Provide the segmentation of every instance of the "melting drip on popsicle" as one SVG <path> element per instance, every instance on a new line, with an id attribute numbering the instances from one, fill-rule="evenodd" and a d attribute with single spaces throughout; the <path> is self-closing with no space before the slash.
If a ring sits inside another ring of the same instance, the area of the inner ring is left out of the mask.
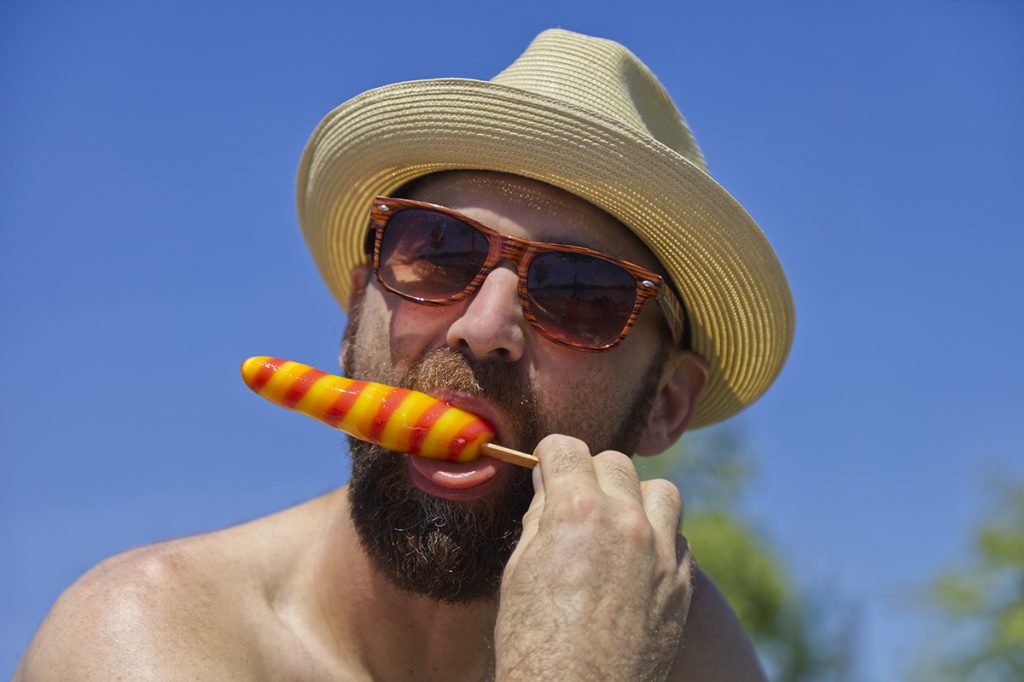
<path id="1" fill-rule="evenodd" d="M 471 461 L 484 454 L 525 466 L 534 466 L 537 461 L 535 457 L 489 443 L 496 436 L 493 427 L 484 419 L 420 392 L 331 375 L 303 364 L 266 356 L 258 356 L 247 359 L 242 366 L 243 379 L 252 390 L 271 402 L 307 415 L 358 438 L 392 450 L 429 458 L 456 461 Z"/>

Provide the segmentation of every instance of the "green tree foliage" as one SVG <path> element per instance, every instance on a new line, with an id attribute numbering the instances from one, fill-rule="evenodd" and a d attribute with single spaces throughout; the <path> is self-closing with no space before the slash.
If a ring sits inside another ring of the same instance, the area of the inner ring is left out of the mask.
<path id="1" fill-rule="evenodd" d="M 930 642 L 929 651 L 930 661 L 921 665 L 921 679 L 970 681 L 1024 680 L 1024 481 L 1004 478 L 991 481 L 992 510 L 980 523 L 974 532 L 968 557 L 960 567 L 940 574 L 928 588 L 928 606 L 943 616 L 944 631 Z"/>
<path id="2" fill-rule="evenodd" d="M 688 435 L 679 446 L 658 457 L 637 460 L 643 478 L 667 478 L 680 486 L 685 503 L 684 531 L 701 566 L 724 593 L 759 652 L 771 678 L 777 682 L 804 682 L 849 679 L 851 673 L 852 629 L 834 607 L 826 610 L 808 591 L 799 589 L 784 561 L 766 544 L 765 535 L 742 511 L 741 497 L 756 475 L 752 457 L 735 430 L 719 427 Z"/>

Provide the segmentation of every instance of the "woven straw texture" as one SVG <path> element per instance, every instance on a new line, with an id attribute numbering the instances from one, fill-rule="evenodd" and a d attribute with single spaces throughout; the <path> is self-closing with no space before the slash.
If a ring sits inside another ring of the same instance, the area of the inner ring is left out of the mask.
<path id="1" fill-rule="evenodd" d="M 372 198 L 387 194 L 416 177 L 443 170 L 474 169 L 500 171 L 537 179 L 586 199 L 631 228 L 661 261 L 686 306 L 692 328 L 692 345 L 710 364 L 709 386 L 690 425 L 695 428 L 723 420 L 752 403 L 767 389 L 783 366 L 793 339 L 795 317 L 789 288 L 777 256 L 755 223 L 739 204 L 706 173 L 703 157 L 682 117 L 658 80 L 633 54 L 617 43 L 559 30 L 542 32 L 516 62 L 492 80 L 442 79 L 398 83 L 367 91 L 330 112 L 314 131 L 301 160 L 297 183 L 299 223 L 322 276 L 343 308 L 347 304 L 350 269 L 363 262 L 362 242 Z"/>

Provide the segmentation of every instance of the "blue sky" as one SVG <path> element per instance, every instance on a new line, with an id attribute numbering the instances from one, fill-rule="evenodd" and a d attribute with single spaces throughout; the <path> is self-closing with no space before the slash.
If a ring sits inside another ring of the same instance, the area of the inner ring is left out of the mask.
<path id="1" fill-rule="evenodd" d="M 805 3 L 539 3 L 244 3 L 58 2 L 11 0 L 0 7 L 0 259 L 0 341 L 7 389 L 0 396 L 0 534 L 6 557 L 0 572 L 0 676 L 10 673 L 46 610 L 64 587 L 103 557 L 140 544 L 229 525 L 291 505 L 344 482 L 348 465 L 336 433 L 259 403 L 240 382 L 237 366 L 246 355 L 275 354 L 331 369 L 345 320 L 320 281 L 296 229 L 293 176 L 307 135 L 329 109 L 366 88 L 400 80 L 454 76 L 489 78 L 505 67 L 542 28 L 557 26 L 620 40 L 659 75 L 692 126 L 715 176 L 759 221 L 791 276 L 799 325 L 789 364 L 770 393 L 736 422 L 761 468 L 746 505 L 767 538 L 808 583 L 824 584 L 859 616 L 858 660 L 864 680 L 898 679 L 909 652 L 925 648 L 932 626 L 906 596 L 942 567 L 957 564 L 973 522 L 985 509 L 984 471 L 1007 470 L 1024 476 L 1024 381 L 1021 255 L 1024 250 L 1024 6 L 1012 1 Z"/>

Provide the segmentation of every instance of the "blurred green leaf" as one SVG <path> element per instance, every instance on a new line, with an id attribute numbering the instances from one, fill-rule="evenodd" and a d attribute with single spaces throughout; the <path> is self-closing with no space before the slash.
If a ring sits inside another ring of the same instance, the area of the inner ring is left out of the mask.
<path id="1" fill-rule="evenodd" d="M 781 617 L 784 604 L 791 598 L 790 589 L 781 574 L 781 567 L 776 560 L 742 521 L 723 510 L 704 514 L 697 512 L 689 515 L 684 523 L 684 531 L 703 570 L 714 578 L 716 584 L 728 598 L 751 637 L 772 636 L 782 628 Z"/>
<path id="2" fill-rule="evenodd" d="M 942 573 L 931 581 L 929 607 L 945 619 L 939 640 L 930 641 L 928 649 L 934 653 L 931 660 L 919 663 L 917 672 L 920 679 L 937 680 L 1024 681 L 1024 482 L 1003 475 L 990 481 L 992 508 L 976 527 L 971 545 L 975 553 L 968 555 L 961 566 Z"/>
<path id="3" fill-rule="evenodd" d="M 947 575 L 936 579 L 932 586 L 932 595 L 935 602 L 951 613 L 965 615 L 977 613 L 983 608 L 985 592 L 984 586 L 980 585 L 977 580 L 964 580 L 961 576 Z"/>

